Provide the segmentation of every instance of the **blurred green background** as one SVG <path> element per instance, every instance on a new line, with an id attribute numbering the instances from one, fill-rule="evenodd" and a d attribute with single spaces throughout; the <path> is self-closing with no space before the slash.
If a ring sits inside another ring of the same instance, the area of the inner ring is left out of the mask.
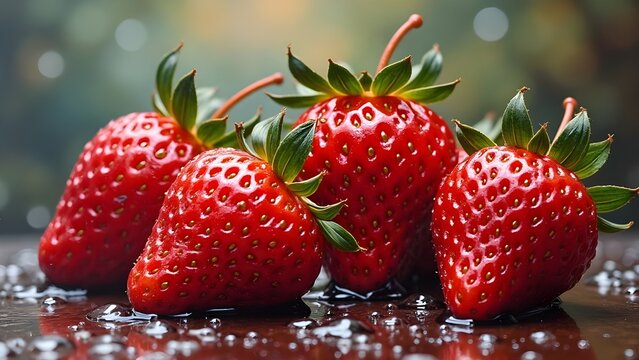
<path id="1" fill-rule="evenodd" d="M 639 72 L 639 2 L 632 0 L 603 0 L 477 1 L 458 0 L 438 1 L 302 1 L 298 0 L 182 1 L 32 0 L 0 2 L 0 235 L 41 232 L 54 210 L 70 170 L 84 143 L 111 119 L 130 112 L 149 110 L 155 68 L 162 55 L 184 40 L 185 45 L 178 70 L 180 75 L 196 67 L 198 86 L 219 86 L 219 96 L 226 97 L 253 81 L 280 70 L 288 77 L 284 87 L 268 89 L 279 94 L 293 92 L 294 84 L 286 69 L 285 47 L 291 44 L 296 55 L 325 75 L 328 57 L 349 63 L 355 70 L 374 70 L 380 54 L 393 32 L 413 13 L 424 15 L 425 25 L 409 34 L 394 54 L 396 60 L 410 53 L 418 60 L 437 41 L 446 59 L 441 82 L 462 78 L 462 83 L 448 100 L 432 107 L 445 117 L 473 123 L 489 111 L 501 112 L 518 87 L 525 85 L 533 89 L 526 96 L 534 123 L 550 122 L 554 130 L 562 117 L 562 98 L 573 95 L 589 111 L 593 126 L 593 140 L 601 140 L 614 131 L 613 157 L 599 174 L 587 180 L 588 184 L 609 182 L 627 186 L 639 186 L 639 109 L 637 103 Z M 266 114 L 273 114 L 280 108 L 260 93 L 248 99 L 230 113 L 232 121 L 250 118 L 258 105 L 264 105 Z M 615 221 L 638 215 L 639 202 L 610 217 Z M 289 121 L 300 113 L 290 111 Z"/>

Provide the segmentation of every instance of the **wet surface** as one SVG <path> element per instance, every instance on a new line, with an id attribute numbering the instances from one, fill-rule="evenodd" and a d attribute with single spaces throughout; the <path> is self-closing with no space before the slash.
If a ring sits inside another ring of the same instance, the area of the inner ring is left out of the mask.
<path id="1" fill-rule="evenodd" d="M 505 324 L 494 323 L 469 326 L 465 321 L 442 323 L 446 313 L 438 291 L 432 286 L 401 299 L 370 301 L 354 300 L 326 301 L 321 290 L 308 294 L 303 300 L 279 308 L 257 309 L 249 313 L 229 310 L 175 317 L 160 317 L 138 313 L 131 309 L 123 292 L 112 294 L 93 294 L 82 291 L 67 291 L 46 285 L 34 262 L 35 251 L 0 247 L 0 318 L 0 358 L 66 358 L 75 359 L 98 358 L 121 359 L 219 358 L 320 359 L 332 358 L 355 359 L 365 358 L 414 360 L 419 359 L 505 358 L 524 359 L 639 359 L 639 240 L 631 239 L 606 241 L 587 276 L 573 289 L 561 297 L 561 304 L 555 304 L 545 311 Z M 35 247 L 34 242 L 24 246 Z"/>

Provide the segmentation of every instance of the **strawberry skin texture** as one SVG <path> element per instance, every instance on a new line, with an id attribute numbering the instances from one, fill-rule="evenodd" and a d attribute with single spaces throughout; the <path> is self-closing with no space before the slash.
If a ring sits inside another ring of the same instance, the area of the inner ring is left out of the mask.
<path id="1" fill-rule="evenodd" d="M 175 120 L 155 113 L 132 113 L 112 121 L 98 132 L 84 147 L 71 173 L 53 219 L 42 236 L 39 248 L 39 263 L 42 270 L 52 283 L 62 286 L 74 286 L 90 288 L 124 284 L 129 271 L 144 245 L 158 214 L 166 191 L 183 165 L 204 149 L 192 135 L 180 127 Z"/>
<path id="2" fill-rule="evenodd" d="M 128 284 L 129 300 L 136 310 L 149 313 L 172 314 L 216 308 L 272 305 L 291 301 L 300 297 L 310 289 L 321 268 L 323 240 L 318 227 L 310 211 L 300 199 L 286 188 L 286 184 L 277 177 L 268 163 L 239 150 L 219 148 L 201 154 L 183 168 L 168 192 L 158 218 L 144 250 L 130 273 Z"/>
<path id="3" fill-rule="evenodd" d="M 318 203 L 331 203 L 346 199 L 346 206 L 334 220 L 352 233 L 365 250 L 357 253 L 346 253 L 327 247 L 327 268 L 336 284 L 361 293 L 381 288 L 412 262 L 406 252 L 419 253 L 419 261 L 429 263 L 434 268 L 432 255 L 424 255 L 431 246 L 429 239 L 429 218 L 435 194 L 442 179 L 456 164 L 455 140 L 442 118 L 423 105 L 391 96 L 370 97 L 344 96 L 329 99 L 310 108 L 296 121 L 297 125 L 309 119 L 319 119 L 311 151 L 299 177 L 309 178 L 325 170 L 326 174 L 318 190 L 311 198 Z"/>
<path id="4" fill-rule="evenodd" d="M 487 320 L 503 313 L 515 313 L 546 304 L 575 285 L 589 266 L 595 254 L 597 242 L 597 219 L 595 205 L 577 176 L 547 156 L 541 156 L 519 148 L 501 146 L 486 148 L 478 151 L 459 164 L 445 179 L 438 193 L 433 212 L 432 235 L 445 299 L 454 317 Z"/>

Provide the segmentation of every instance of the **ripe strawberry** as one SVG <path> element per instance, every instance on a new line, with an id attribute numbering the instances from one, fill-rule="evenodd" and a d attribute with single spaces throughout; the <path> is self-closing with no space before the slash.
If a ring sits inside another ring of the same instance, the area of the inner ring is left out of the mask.
<path id="1" fill-rule="evenodd" d="M 345 199 L 347 205 L 334 220 L 351 231 L 368 251 L 356 253 L 337 252 L 329 247 L 326 265 L 337 288 L 346 288 L 357 297 L 368 297 L 367 293 L 391 287 L 398 272 L 409 267 L 407 253 L 421 253 L 432 248 L 428 236 L 428 221 L 436 190 L 442 178 L 456 163 L 455 141 L 453 135 L 442 118 L 423 104 L 443 100 L 452 92 L 459 80 L 447 84 L 431 86 L 441 72 L 442 56 L 437 45 L 427 52 L 411 80 L 412 66 L 410 57 L 386 66 L 395 46 L 410 29 L 422 26 L 422 17 L 414 14 L 397 32 L 388 45 L 380 61 L 377 74 L 374 79 L 363 71 L 358 78 L 345 68 L 329 60 L 328 81 L 307 67 L 289 51 L 288 60 L 290 71 L 300 84 L 314 91 L 300 96 L 270 96 L 279 103 L 288 106 L 311 107 L 296 120 L 298 125 L 310 119 L 319 119 L 311 153 L 301 173 L 301 178 L 309 178 L 321 172 L 326 172 L 325 180 L 313 199 L 322 202 L 332 202 Z M 419 261 L 428 263 L 434 271 L 434 261 L 431 250 L 429 255 L 420 256 Z"/>
<path id="2" fill-rule="evenodd" d="M 228 146 L 234 142 L 233 134 L 223 135 L 227 118 L 221 118 L 237 99 L 269 83 L 282 81 L 281 75 L 277 74 L 245 89 L 220 108 L 218 100 L 212 98 L 213 90 L 194 88 L 194 70 L 182 79 L 172 93 L 172 81 L 180 47 L 164 58 L 157 69 L 157 93 L 154 97 L 155 112 L 129 114 L 112 121 L 86 144 L 74 167 L 52 220 L 42 236 L 39 249 L 39 265 L 50 281 L 58 285 L 93 288 L 112 285 L 122 286 L 133 263 L 141 251 L 159 211 L 166 191 L 182 166 L 196 155 L 211 146 Z"/>
<path id="3" fill-rule="evenodd" d="M 458 139 L 470 156 L 447 176 L 438 192 L 433 212 L 432 235 L 445 299 L 454 316 L 479 320 L 489 319 L 504 313 L 515 313 L 546 304 L 574 286 L 589 266 L 597 244 L 598 230 L 613 232 L 629 228 L 633 224 L 615 224 L 597 215 L 620 208 L 633 198 L 639 190 L 613 186 L 597 186 L 586 188 L 581 180 L 595 173 L 607 159 L 612 138 L 589 144 L 590 126 L 586 110 L 582 110 L 571 120 L 575 103 L 573 99 L 566 99 L 566 115 L 552 144 L 543 125 L 535 135 L 523 98 L 526 88 L 522 88 L 507 106 L 503 116 L 502 132 L 505 146 L 498 146 L 486 136 L 470 127 L 457 122 Z"/>
<path id="4" fill-rule="evenodd" d="M 320 270 L 322 258 L 322 236 L 342 250 L 356 251 L 359 247 L 352 236 L 340 226 L 330 221 L 342 208 L 343 202 L 327 206 L 318 206 L 306 198 L 317 189 L 323 174 L 303 182 L 293 182 L 310 150 L 315 123 L 308 122 L 296 128 L 279 143 L 284 113 L 257 125 L 253 131 L 252 150 L 248 150 L 242 134 L 242 126 L 238 125 L 238 140 L 245 151 L 223 148 L 214 149 L 201 154 L 186 165 L 168 191 L 156 223 L 145 247 L 129 276 L 128 285 L 129 300 L 136 310 L 150 313 L 171 314 L 215 308 L 261 306 L 285 303 L 298 298 L 310 289 Z"/>

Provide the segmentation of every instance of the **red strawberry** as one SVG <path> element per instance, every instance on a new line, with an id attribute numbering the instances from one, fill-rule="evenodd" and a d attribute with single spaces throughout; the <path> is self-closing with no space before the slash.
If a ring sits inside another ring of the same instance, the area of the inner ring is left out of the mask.
<path id="1" fill-rule="evenodd" d="M 253 129 L 252 148 L 249 152 L 223 148 L 214 149 L 201 154 L 186 165 L 168 191 L 158 218 L 144 250 L 129 275 L 128 296 L 135 309 L 147 313 L 169 314 L 229 307 L 264 306 L 289 302 L 298 298 L 310 289 L 320 270 L 323 244 L 322 235 L 343 250 L 359 250 L 353 237 L 337 224 L 329 221 L 344 206 L 342 202 L 324 207 L 316 205 L 305 197 L 316 191 L 322 178 L 321 174 L 307 181 L 293 182 L 310 150 L 315 123 L 309 122 L 298 127 L 280 142 L 283 112 L 277 117 L 259 124 Z M 238 138 L 242 147 L 248 151 L 239 125 Z"/>
<path id="2" fill-rule="evenodd" d="M 302 170 L 301 177 L 308 178 L 324 171 L 326 175 L 323 184 L 313 198 L 323 203 L 347 199 L 345 208 L 334 220 L 351 231 L 367 251 L 356 253 L 339 252 L 329 248 L 326 264 L 335 284 L 365 297 L 366 293 L 387 287 L 402 269 L 408 266 L 408 253 L 419 254 L 419 260 L 434 267 L 428 227 L 434 196 L 441 179 L 456 163 L 455 140 L 443 118 L 422 104 L 446 99 L 460 80 L 441 85 L 431 86 L 441 71 L 442 57 L 437 45 L 426 54 L 411 81 L 412 66 L 410 57 L 386 66 L 387 62 L 400 39 L 411 29 L 421 26 L 422 18 L 414 14 L 397 32 L 386 48 L 374 79 L 364 72 L 358 78 L 345 68 L 329 60 L 328 81 L 315 73 L 289 52 L 289 68 L 300 84 L 316 92 L 309 95 L 293 96 L 270 96 L 276 101 L 287 106 L 311 106 L 297 121 L 296 126 L 310 119 L 319 119 L 311 153 Z"/>
<path id="3" fill-rule="evenodd" d="M 54 217 L 41 238 L 39 253 L 40 267 L 50 281 L 58 285 L 94 288 L 111 285 L 122 286 L 135 260 L 141 251 L 159 211 L 166 191 L 182 166 L 196 155 L 211 146 L 227 146 L 234 142 L 234 135 L 223 136 L 227 118 L 220 119 L 237 98 L 231 99 L 209 119 L 211 114 L 219 105 L 211 90 L 199 89 L 200 101 L 199 109 L 194 80 L 195 70 L 183 78 L 172 93 L 172 81 L 177 61 L 179 47 L 163 59 L 157 71 L 157 92 L 153 103 L 158 112 L 148 113 L 132 113 L 112 121 L 85 145 L 70 176 Z M 268 83 L 281 82 L 282 76 L 277 74 L 240 92 L 240 97 Z"/>
<path id="4" fill-rule="evenodd" d="M 544 124 L 535 135 L 522 96 L 527 89 L 523 87 L 511 101 L 504 112 L 502 130 L 505 146 L 499 146 L 480 132 L 457 121 L 459 141 L 470 155 L 447 176 L 438 192 L 433 212 L 432 235 L 445 299 L 454 316 L 479 320 L 489 319 L 504 313 L 515 313 L 546 304 L 574 286 L 589 266 L 597 244 L 598 230 L 613 232 L 629 228 L 633 224 L 615 224 L 597 215 L 620 208 L 637 195 L 638 190 L 614 186 L 597 186 L 586 188 L 581 180 L 595 173 L 607 159 L 612 138 L 589 144 L 590 128 L 587 112 L 583 110 L 571 120 L 575 102 L 569 98 L 565 119 L 555 139 L 551 144 Z"/>

